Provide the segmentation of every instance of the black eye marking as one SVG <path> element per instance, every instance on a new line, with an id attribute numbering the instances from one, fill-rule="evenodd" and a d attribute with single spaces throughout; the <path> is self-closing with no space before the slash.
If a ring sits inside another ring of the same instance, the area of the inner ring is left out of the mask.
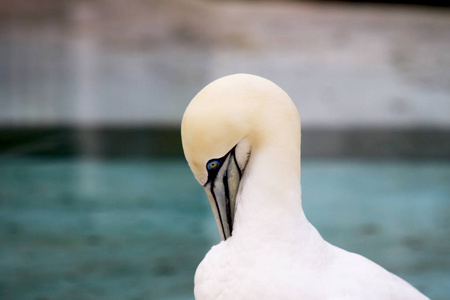
<path id="1" fill-rule="evenodd" d="M 216 158 L 209 160 L 206 164 L 206 168 L 208 172 L 208 181 L 206 182 L 214 181 L 220 169 L 230 154 L 234 156 L 235 146 L 230 150 L 227 154 L 220 158 Z"/>
<path id="2" fill-rule="evenodd" d="M 212 160 L 207 163 L 207 169 L 210 170 L 214 170 L 220 167 L 221 163 L 221 161 L 216 159 Z"/>

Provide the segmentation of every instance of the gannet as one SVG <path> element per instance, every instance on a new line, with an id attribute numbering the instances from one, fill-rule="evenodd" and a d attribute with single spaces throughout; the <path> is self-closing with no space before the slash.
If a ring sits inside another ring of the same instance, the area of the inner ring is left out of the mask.
<path id="1" fill-rule="evenodd" d="M 182 143 L 186 159 L 196 179 L 205 188 L 222 240 L 218 245 L 212 247 L 196 270 L 194 282 L 194 293 L 197 300 L 224 299 L 228 300 L 251 299 L 299 299 L 368 300 L 429 299 L 407 282 L 360 255 L 346 251 L 327 243 L 305 217 L 301 204 L 300 167 L 300 119 L 295 105 L 284 91 L 269 80 L 249 74 L 237 74 L 218 79 L 201 90 L 188 105 L 182 120 Z"/>

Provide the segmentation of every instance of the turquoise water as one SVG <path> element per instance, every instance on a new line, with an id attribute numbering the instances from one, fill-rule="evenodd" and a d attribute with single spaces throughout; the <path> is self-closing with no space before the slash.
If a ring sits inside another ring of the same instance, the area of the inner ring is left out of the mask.
<path id="1" fill-rule="evenodd" d="M 194 179 L 184 160 L 105 160 L 99 161 L 67 160 L 3 159 L 0 163 L 0 299 L 6 299 L 192 299 L 193 278 L 196 267 L 210 247 L 219 241 L 219 235 L 204 192 Z M 360 253 L 403 277 L 433 299 L 439 300 L 448 299 L 450 292 L 450 162 L 428 162 L 303 160 L 302 168 L 303 203 L 306 215 L 327 240 L 348 250 Z"/>

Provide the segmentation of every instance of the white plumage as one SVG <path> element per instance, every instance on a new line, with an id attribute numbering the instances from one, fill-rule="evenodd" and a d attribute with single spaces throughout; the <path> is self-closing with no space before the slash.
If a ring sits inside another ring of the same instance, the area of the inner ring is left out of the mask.
<path id="1" fill-rule="evenodd" d="M 300 168 L 300 121 L 297 110 L 287 94 L 273 83 L 260 77 L 244 74 L 238 74 L 219 79 L 208 85 L 192 100 L 183 117 L 182 130 L 183 147 L 190 166 L 196 178 L 206 188 L 223 241 L 210 250 L 196 271 L 194 292 L 197 300 L 227 299 L 348 299 L 383 300 L 390 299 L 428 299 L 408 283 L 362 256 L 338 248 L 326 242 L 305 217 L 301 205 Z"/>

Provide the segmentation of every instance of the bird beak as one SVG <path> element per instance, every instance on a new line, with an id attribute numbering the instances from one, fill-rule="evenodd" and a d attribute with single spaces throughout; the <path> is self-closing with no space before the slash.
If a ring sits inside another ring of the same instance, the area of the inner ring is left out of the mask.
<path id="1" fill-rule="evenodd" d="M 204 187 L 210 202 L 214 216 L 222 238 L 222 240 L 226 240 L 232 234 L 236 203 L 236 198 L 241 177 L 241 171 L 236 161 L 234 148 L 226 158 L 216 176 L 207 182 Z"/>

